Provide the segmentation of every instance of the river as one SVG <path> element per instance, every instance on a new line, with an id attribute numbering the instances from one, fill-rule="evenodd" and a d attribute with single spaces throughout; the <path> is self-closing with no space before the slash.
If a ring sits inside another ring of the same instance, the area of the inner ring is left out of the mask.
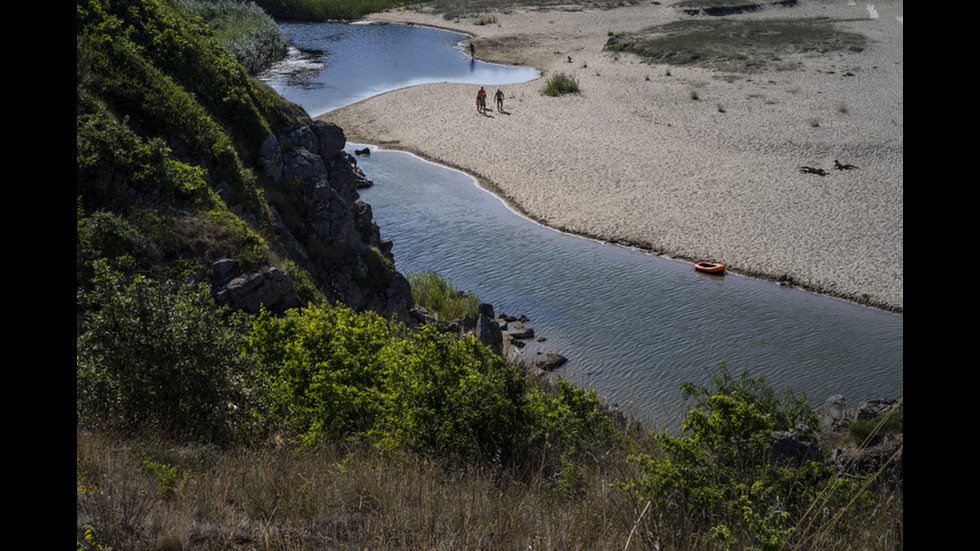
<path id="1" fill-rule="evenodd" d="M 605 402 L 619 405 L 626 413 L 653 428 L 675 428 L 685 409 L 679 386 L 686 380 L 706 385 L 722 365 L 733 373 L 744 369 L 765 377 L 771 386 L 803 392 L 817 405 L 832 394 L 842 393 L 852 405 L 865 398 L 903 396 L 903 316 L 737 275 L 716 276 L 698 273 L 687 263 L 557 232 L 522 217 L 483 189 L 470 176 L 399 151 L 374 149 L 369 157 L 359 157 L 359 165 L 376 186 L 361 191 L 362 199 L 371 205 L 383 237 L 393 241 L 396 266 L 403 273 L 432 269 L 506 313 L 526 316 L 543 342 L 532 343 L 525 355 L 554 351 L 570 358 L 554 375 L 595 390 Z M 283 25 L 296 49 L 290 59 L 263 77 L 274 89 L 315 115 L 385 91 L 416 84 L 445 81 L 500 85 L 538 77 L 524 68 L 507 68 L 470 60 L 459 46 L 465 35 L 408 25 Z M 348 144 L 349 152 L 365 145 Z"/>

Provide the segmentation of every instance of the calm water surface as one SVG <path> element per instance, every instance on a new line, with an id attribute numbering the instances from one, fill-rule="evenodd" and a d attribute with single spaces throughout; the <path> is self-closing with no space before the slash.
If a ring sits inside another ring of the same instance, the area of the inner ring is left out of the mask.
<path id="1" fill-rule="evenodd" d="M 843 393 L 855 406 L 862 398 L 903 396 L 903 317 L 734 274 L 715 276 L 695 272 L 691 264 L 557 232 L 526 219 L 477 186 L 474 178 L 401 152 L 375 149 L 370 157 L 360 157 L 359 164 L 376 184 L 360 193 L 372 207 L 383 236 L 393 241 L 396 266 L 404 273 L 432 269 L 495 306 L 496 311 L 528 316 L 537 334 L 547 339 L 529 352 L 558 352 L 571 359 L 556 375 L 597 391 L 600 396 L 650 425 L 667 427 L 678 420 L 684 409 L 679 386 L 684 381 L 707 383 L 722 362 L 731 371 L 746 369 L 765 376 L 773 387 L 800 390 L 817 403 L 834 393 Z"/>
<path id="2" fill-rule="evenodd" d="M 281 26 L 292 46 L 289 57 L 259 77 L 285 97 L 301 106 L 313 116 L 392 90 L 424 83 L 447 82 L 502 85 L 532 80 L 540 76 L 536 70 L 524 67 L 513 67 L 487 63 L 471 58 L 458 46 L 468 35 L 419 26 L 394 24 L 301 23 Z"/>
<path id="3" fill-rule="evenodd" d="M 689 264 L 561 233 L 528 221 L 478 186 L 472 177 L 401 152 L 375 150 L 370 157 L 359 157 L 360 166 L 376 186 L 362 191 L 362 199 L 372 205 L 383 236 L 393 242 L 397 269 L 404 273 L 432 269 L 495 306 L 496 311 L 528 316 L 538 335 L 547 338 L 525 354 L 554 351 L 570 358 L 556 375 L 596 390 L 605 401 L 616 404 L 653 428 L 675 428 L 685 407 L 679 392 L 682 381 L 708 383 L 722 362 L 731 371 L 746 369 L 766 377 L 772 386 L 803 391 L 815 404 L 834 393 L 843 393 L 853 405 L 865 398 L 903 396 L 903 317 L 737 275 L 715 276 L 696 273 Z M 467 82 L 484 85 L 500 85 L 537 78 L 533 70 L 472 62 L 457 46 L 466 36 L 418 26 L 390 25 L 301 24 L 282 26 L 296 48 L 291 58 L 262 76 L 274 89 L 315 115 L 387 91 L 424 82 Z M 348 151 L 365 146 L 349 143 Z"/>

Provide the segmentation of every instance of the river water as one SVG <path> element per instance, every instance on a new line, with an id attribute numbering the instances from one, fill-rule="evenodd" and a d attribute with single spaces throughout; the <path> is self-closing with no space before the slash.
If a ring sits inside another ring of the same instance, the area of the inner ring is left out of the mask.
<path id="1" fill-rule="evenodd" d="M 852 405 L 866 398 L 903 396 L 903 317 L 796 289 L 731 274 L 716 276 L 694 272 L 691 264 L 557 232 L 522 217 L 479 186 L 472 177 L 403 152 L 373 149 L 371 156 L 359 157 L 359 165 L 376 186 L 361 191 L 362 200 L 371 204 L 383 237 L 393 241 L 396 266 L 403 273 L 432 269 L 495 306 L 495 311 L 527 316 L 538 335 L 546 340 L 529 345 L 524 356 L 556 351 L 570 360 L 553 375 L 595 390 L 606 403 L 613 403 L 651 428 L 676 428 L 685 409 L 679 386 L 685 381 L 707 384 L 722 364 L 732 373 L 745 369 L 765 377 L 771 386 L 804 392 L 816 406 L 831 394 L 842 393 Z M 326 24 L 320 31 L 315 25 L 285 26 L 286 34 L 307 52 L 300 70 L 288 71 L 285 64 L 265 77 L 274 88 L 315 115 L 380 92 L 426 81 L 410 75 L 390 78 L 394 70 L 378 68 L 374 81 L 366 73 L 347 79 L 345 65 L 363 71 L 364 57 L 371 48 L 404 58 L 385 67 L 420 67 L 437 58 L 443 67 L 428 82 L 448 81 L 500 85 L 537 77 L 524 70 L 471 62 L 457 46 L 465 36 L 414 26 Z M 314 43 L 313 37 L 337 31 L 340 37 Z M 391 46 L 392 36 L 400 37 L 401 46 Z M 349 152 L 366 146 L 348 144 Z M 330 54 L 310 54 L 317 48 Z M 376 30 L 385 38 L 371 38 Z"/>
<path id="2" fill-rule="evenodd" d="M 532 68 L 507 66 L 482 62 L 468 56 L 458 45 L 467 35 L 422 26 L 391 24 L 298 23 L 280 25 L 291 45 L 287 59 L 260 76 L 263 81 L 314 116 L 388 91 L 424 83 L 443 82 L 502 85 L 538 79 L 539 73 Z"/>

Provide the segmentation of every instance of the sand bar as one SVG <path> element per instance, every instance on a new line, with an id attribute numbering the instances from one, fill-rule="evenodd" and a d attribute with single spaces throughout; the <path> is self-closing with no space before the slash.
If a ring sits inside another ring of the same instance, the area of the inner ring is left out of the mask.
<path id="1" fill-rule="evenodd" d="M 804 288 L 901 313 L 903 305 L 903 2 L 866 3 L 804 0 L 793 7 L 768 9 L 736 17 L 825 17 L 848 20 L 838 25 L 869 37 L 866 49 L 790 58 L 794 69 L 733 76 L 693 66 L 650 65 L 632 54 L 603 51 L 610 33 L 627 32 L 690 16 L 666 3 L 608 9 L 558 9 L 495 12 L 496 24 L 476 26 L 469 20 L 450 21 L 439 15 L 406 10 L 378 14 L 375 19 L 443 27 L 472 35 L 478 57 L 487 61 L 536 67 L 543 79 L 504 87 L 504 109 L 481 115 L 475 109 L 476 86 L 456 84 L 428 84 L 390 92 L 320 116 L 343 127 L 349 141 L 409 151 L 476 176 L 481 184 L 533 219 L 560 230 L 643 248 L 679 259 L 722 261 L 734 272 L 767 279 L 788 280 Z M 553 98 L 542 93 L 546 79 L 557 72 L 575 76 L 581 92 Z M 826 170 L 825 176 L 799 171 L 802 165 Z M 834 170 L 834 160 L 858 167 L 851 170 Z"/>

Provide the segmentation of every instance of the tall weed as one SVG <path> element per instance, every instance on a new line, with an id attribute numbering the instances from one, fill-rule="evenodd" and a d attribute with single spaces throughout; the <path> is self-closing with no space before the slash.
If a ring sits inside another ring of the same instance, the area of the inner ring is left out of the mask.
<path id="1" fill-rule="evenodd" d="M 415 304 L 424 308 L 431 314 L 444 321 L 450 321 L 463 318 L 468 315 L 475 318 L 480 301 L 476 296 L 456 288 L 448 279 L 433 271 L 410 272 L 406 276 L 412 288 L 412 294 Z"/>

